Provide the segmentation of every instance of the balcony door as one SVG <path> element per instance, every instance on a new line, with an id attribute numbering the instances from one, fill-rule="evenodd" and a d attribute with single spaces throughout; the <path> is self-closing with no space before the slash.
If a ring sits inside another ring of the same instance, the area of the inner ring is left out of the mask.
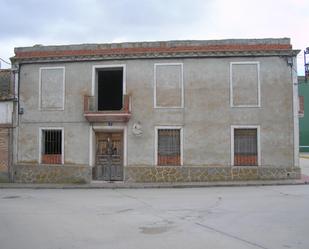
<path id="1" fill-rule="evenodd" d="M 114 68 L 102 68 L 98 69 L 97 74 L 97 101 L 98 111 L 104 111 L 121 110 L 123 106 L 123 67 L 116 67 Z"/>

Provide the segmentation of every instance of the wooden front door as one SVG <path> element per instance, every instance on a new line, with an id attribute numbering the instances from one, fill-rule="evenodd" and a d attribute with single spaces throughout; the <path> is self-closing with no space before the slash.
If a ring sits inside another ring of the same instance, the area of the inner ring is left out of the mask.
<path id="1" fill-rule="evenodd" d="M 93 179 L 96 180 L 115 181 L 119 181 L 123 180 L 123 132 L 97 132 L 96 135 L 96 163 L 93 169 Z"/>

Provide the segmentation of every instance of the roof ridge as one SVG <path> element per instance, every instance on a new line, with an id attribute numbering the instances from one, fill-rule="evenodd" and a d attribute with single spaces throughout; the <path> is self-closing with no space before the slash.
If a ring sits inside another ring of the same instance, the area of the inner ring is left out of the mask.
<path id="1" fill-rule="evenodd" d="M 263 38 L 259 39 L 233 39 L 211 40 L 179 40 L 157 41 L 150 41 L 132 42 L 110 43 L 88 43 L 82 44 L 60 45 L 46 45 L 46 46 L 38 44 L 31 47 L 19 47 L 15 48 L 15 52 L 20 51 L 30 51 L 61 50 L 69 50 L 91 49 L 114 48 L 126 48 L 149 47 L 166 47 L 191 46 L 214 45 L 231 45 L 235 44 L 242 45 L 249 45 L 272 44 L 290 44 L 290 38 Z"/>

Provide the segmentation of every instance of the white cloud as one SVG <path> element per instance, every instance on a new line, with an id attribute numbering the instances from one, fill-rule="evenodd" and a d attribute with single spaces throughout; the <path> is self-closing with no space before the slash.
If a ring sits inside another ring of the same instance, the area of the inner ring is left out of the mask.
<path id="1" fill-rule="evenodd" d="M 309 0 L 283 0 L 279 1 L 259 0 L 190 0 L 147 0 L 66 0 L 43 1 L 33 0 L 28 1 L 8 0 L 0 0 L 0 13 L 2 24 L 0 28 L 0 57 L 7 59 L 13 55 L 13 48 L 19 46 L 31 46 L 35 44 L 42 44 L 46 45 L 53 44 L 90 43 L 159 40 L 192 39 L 256 38 L 275 37 L 290 37 L 294 48 L 303 49 L 309 46 L 309 36 L 304 27 L 309 23 Z M 302 53 L 298 57 L 299 71 L 303 75 L 303 60 Z"/>
<path id="2" fill-rule="evenodd" d="M 215 23 L 211 32 L 213 38 L 221 37 L 222 38 L 255 38 L 278 37 L 290 37 L 294 49 L 304 49 L 309 46 L 309 36 L 304 27 L 309 23 L 309 1 L 301 0 L 283 0 L 279 1 L 259 0 L 248 1 L 244 0 L 235 0 L 231 1 L 223 0 L 215 0 L 212 18 L 212 22 Z M 298 56 L 298 68 L 299 74 L 304 74 L 303 61 L 303 53 L 301 52 Z"/>

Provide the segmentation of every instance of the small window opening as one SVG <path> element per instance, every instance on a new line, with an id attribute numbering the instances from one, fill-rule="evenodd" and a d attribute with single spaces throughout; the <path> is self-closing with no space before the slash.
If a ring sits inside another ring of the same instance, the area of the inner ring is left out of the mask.
<path id="1" fill-rule="evenodd" d="M 181 154 L 180 151 L 180 129 L 159 129 L 158 132 L 158 165 L 169 165 L 173 166 L 181 164 L 180 159 Z"/>
<path id="2" fill-rule="evenodd" d="M 258 164 L 257 149 L 257 129 L 235 129 L 234 132 L 234 165 L 237 166 L 255 166 Z"/>
<path id="3" fill-rule="evenodd" d="M 43 130 L 42 139 L 42 163 L 47 164 L 61 164 L 62 162 L 62 131 L 60 130 Z"/>
<path id="4" fill-rule="evenodd" d="M 123 105 L 123 68 L 111 68 L 113 69 L 107 68 L 109 69 L 102 69 L 98 70 L 97 74 L 98 80 L 98 111 L 111 110 L 121 110 Z"/>

